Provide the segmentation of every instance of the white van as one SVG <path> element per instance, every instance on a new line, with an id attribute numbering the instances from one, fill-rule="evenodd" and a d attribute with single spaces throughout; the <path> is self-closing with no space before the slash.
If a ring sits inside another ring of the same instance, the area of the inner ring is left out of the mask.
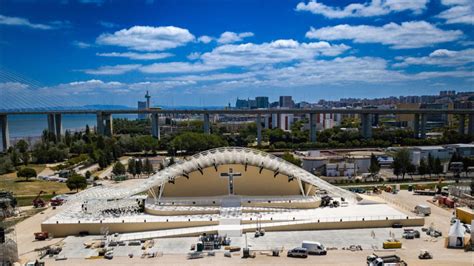
<path id="1" fill-rule="evenodd" d="M 307 241 L 303 241 L 302 243 L 302 247 L 307 249 L 308 253 L 308 254 L 315 255 L 325 255 L 327 254 L 326 247 L 320 243 L 319 242 Z"/>
<path id="2" fill-rule="evenodd" d="M 429 206 L 420 204 L 416 206 L 414 212 L 415 210 L 415 213 L 424 215 L 425 216 L 429 216 L 431 213 L 431 208 Z"/>

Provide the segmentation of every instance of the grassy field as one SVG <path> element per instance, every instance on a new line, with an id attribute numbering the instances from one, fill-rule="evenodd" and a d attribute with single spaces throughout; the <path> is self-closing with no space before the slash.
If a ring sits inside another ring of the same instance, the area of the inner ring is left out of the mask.
<path id="1" fill-rule="evenodd" d="M 32 179 L 28 181 L 24 181 L 24 178 L 18 178 L 15 172 L 10 174 L 0 175 L 0 189 L 9 191 L 13 192 L 15 196 L 20 197 L 25 197 L 32 196 L 33 198 L 42 190 L 46 192 L 46 194 L 53 194 L 53 192 L 60 194 L 70 192 L 65 183 L 52 182 L 48 181 Z M 29 165 L 28 167 L 34 168 L 39 174 L 45 167 L 45 165 Z M 45 197 L 44 195 L 41 197 Z"/>

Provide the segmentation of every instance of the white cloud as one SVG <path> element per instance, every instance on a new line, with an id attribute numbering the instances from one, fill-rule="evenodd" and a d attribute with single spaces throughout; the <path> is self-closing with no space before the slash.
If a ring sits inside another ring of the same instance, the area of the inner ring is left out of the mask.
<path id="1" fill-rule="evenodd" d="M 319 42 L 303 43 L 290 39 L 286 40 L 282 39 L 267 43 L 258 44 L 250 43 L 236 45 L 232 44 L 219 46 L 210 52 L 202 54 L 201 58 L 206 65 L 212 65 L 224 67 L 231 66 L 245 66 L 260 65 L 280 63 L 314 58 L 316 56 L 335 56 L 347 51 L 350 47 L 343 44 L 336 45 L 332 45 L 324 41 Z"/>
<path id="2" fill-rule="evenodd" d="M 441 18 L 446 20 L 446 23 L 451 24 L 465 24 L 474 25 L 474 0 L 441 0 L 442 5 L 449 6 L 448 9 L 440 13 L 437 17 Z"/>
<path id="3" fill-rule="evenodd" d="M 388 14 L 392 12 L 411 11 L 416 14 L 420 13 L 425 9 L 429 0 L 374 0 L 362 4 L 360 3 L 353 3 L 348 5 L 343 8 L 328 6 L 315 0 L 313 0 L 306 3 L 300 2 L 296 7 L 296 11 L 308 11 L 314 14 L 322 15 L 328 18 L 364 17 L 380 16 Z"/>
<path id="4" fill-rule="evenodd" d="M 112 52 L 110 53 L 99 53 L 95 54 L 98 56 L 107 57 L 116 57 L 127 58 L 137 60 L 155 60 L 167 58 L 173 56 L 173 54 L 169 53 L 144 53 L 126 52 L 120 53 L 116 52 Z"/>
<path id="5" fill-rule="evenodd" d="M 200 58 L 201 54 L 202 53 L 197 52 L 193 52 L 191 53 L 186 57 L 190 60 L 196 60 Z"/>
<path id="6" fill-rule="evenodd" d="M 468 64 L 474 64 L 474 49 L 468 49 L 459 51 L 455 51 L 443 49 L 439 49 L 434 51 L 427 56 L 421 57 L 402 57 L 396 58 L 402 61 L 393 65 L 395 67 L 405 67 L 411 65 L 433 65 L 450 67 L 461 66 Z"/>
<path id="7" fill-rule="evenodd" d="M 226 31 L 227 32 L 222 33 L 220 36 L 217 40 L 217 42 L 221 44 L 225 44 L 239 42 L 243 41 L 244 38 L 251 37 L 255 35 L 251 32 L 248 32 L 238 33 Z"/>
<path id="8" fill-rule="evenodd" d="M 73 41 L 72 44 L 73 45 L 79 48 L 83 49 L 91 47 L 91 44 L 85 42 L 79 41 Z"/>
<path id="9" fill-rule="evenodd" d="M 33 29 L 48 30 L 54 29 L 54 27 L 50 25 L 43 24 L 39 24 L 31 23 L 28 19 L 24 18 L 16 17 L 7 17 L 9 16 L 0 15 L 0 24 L 2 25 L 17 26 L 25 26 Z"/>
<path id="10" fill-rule="evenodd" d="M 185 73 L 202 72 L 214 70 L 220 68 L 217 66 L 206 65 L 199 63 L 173 62 L 168 63 L 157 63 L 141 67 L 140 70 L 145 73 Z"/>
<path id="11" fill-rule="evenodd" d="M 127 64 L 125 65 L 104 66 L 102 66 L 96 69 L 86 69 L 82 71 L 86 73 L 94 75 L 118 75 L 126 73 L 139 68 L 142 65 L 136 64 Z"/>
<path id="12" fill-rule="evenodd" d="M 182 46 L 194 40 L 196 38 L 187 29 L 171 26 L 162 27 L 140 26 L 135 26 L 128 29 L 123 29 L 112 34 L 108 33 L 101 34 L 96 40 L 98 44 L 120 46 L 139 51 L 160 51 L 177 47 Z"/>
<path id="13" fill-rule="evenodd" d="M 350 39 L 357 43 L 381 43 L 386 45 L 390 45 L 392 49 L 400 49 L 417 48 L 431 46 L 435 44 L 453 41 L 458 39 L 462 36 L 462 32 L 458 30 L 443 30 L 425 21 L 413 21 L 411 22 L 404 22 L 400 24 L 392 23 L 387 24 L 381 27 L 366 25 L 351 26 L 346 24 L 326 27 L 319 29 L 311 28 L 306 34 L 307 38 L 326 40 L 339 40 Z"/>
<path id="14" fill-rule="evenodd" d="M 23 83 L 15 82 L 1 82 L 0 85 L 0 90 L 2 93 L 6 91 L 17 91 L 21 90 L 26 89 L 30 86 L 28 85 Z"/>
<path id="15" fill-rule="evenodd" d="M 198 41 L 206 44 L 211 42 L 213 39 L 212 37 L 205 35 L 201 36 L 198 39 Z"/>
<path id="16" fill-rule="evenodd" d="M 119 25 L 115 23 L 101 20 L 101 21 L 98 22 L 99 25 L 105 28 L 115 28 L 119 27 Z"/>
<path id="17" fill-rule="evenodd" d="M 150 90 L 157 91 L 163 91 L 177 87 L 195 84 L 193 81 L 186 81 L 168 80 L 153 82 L 147 82 L 125 83 L 115 81 L 107 82 L 95 79 L 58 84 L 57 86 L 44 87 L 39 90 L 48 95 L 57 95 L 61 96 L 78 95 L 95 95 L 103 93 L 109 94 L 112 93 L 124 93 L 136 91 Z"/>

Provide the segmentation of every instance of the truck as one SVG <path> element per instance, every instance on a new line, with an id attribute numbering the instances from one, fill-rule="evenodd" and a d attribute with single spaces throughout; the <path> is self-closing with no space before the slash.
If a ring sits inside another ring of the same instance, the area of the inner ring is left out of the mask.
<path id="1" fill-rule="evenodd" d="M 431 208 L 429 206 L 422 204 L 418 204 L 420 205 L 415 206 L 414 212 L 421 215 L 428 216 L 431 214 Z"/>
<path id="2" fill-rule="evenodd" d="M 326 247 L 320 243 L 319 242 L 309 241 L 303 241 L 302 244 L 302 248 L 306 248 L 308 252 L 308 254 L 313 255 L 326 255 L 327 253 Z"/>
<path id="3" fill-rule="evenodd" d="M 367 256 L 367 265 L 370 266 L 405 266 L 408 264 L 401 259 L 401 258 L 396 255 L 379 256 L 375 254 Z"/>

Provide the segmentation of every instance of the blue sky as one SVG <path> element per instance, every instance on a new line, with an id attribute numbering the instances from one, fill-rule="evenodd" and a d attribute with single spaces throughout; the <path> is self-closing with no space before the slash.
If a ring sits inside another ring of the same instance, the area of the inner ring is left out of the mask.
<path id="1" fill-rule="evenodd" d="M 474 1 L 460 0 L 276 1 L 222 1 L 217 0 L 173 1 L 114 1 L 110 0 L 18 1 L 1 0 L 0 8 L 0 109 L 78 104 L 120 104 L 134 106 L 148 89 L 155 105 L 193 105 L 197 106 L 234 104 L 235 99 L 265 95 L 274 100 L 280 95 L 292 95 L 296 100 L 313 102 L 322 99 L 338 99 L 342 97 L 377 97 L 407 95 L 434 94 L 441 90 L 473 91 L 474 77 Z"/>

